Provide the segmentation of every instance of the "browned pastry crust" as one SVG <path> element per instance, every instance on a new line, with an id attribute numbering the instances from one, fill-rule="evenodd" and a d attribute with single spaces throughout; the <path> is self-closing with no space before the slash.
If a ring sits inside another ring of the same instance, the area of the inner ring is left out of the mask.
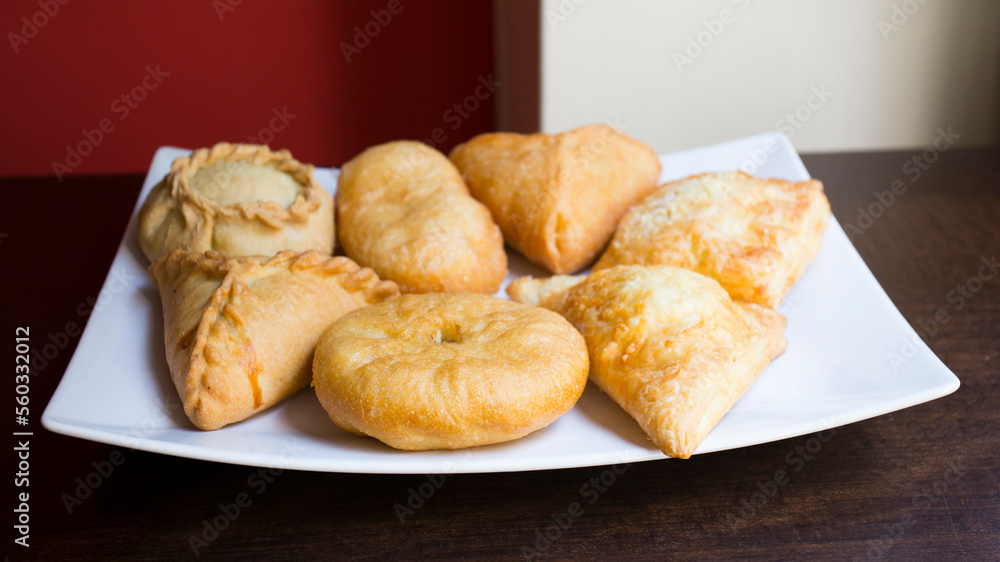
<path id="1" fill-rule="evenodd" d="M 687 268 L 716 279 L 734 298 L 772 307 L 777 306 L 819 251 L 823 234 L 831 213 L 821 182 L 814 180 L 796 182 L 758 178 L 739 172 L 701 174 L 663 185 L 629 210 L 618 226 L 613 239 L 594 269 L 626 264 L 671 265 Z"/>
<path id="2" fill-rule="evenodd" d="M 232 258 L 214 252 L 196 253 L 176 250 L 153 263 L 149 272 L 162 297 L 166 358 L 187 415 L 197 428 L 209 430 L 237 422 L 265 409 L 306 386 L 309 382 L 312 353 L 322 331 L 340 316 L 359 307 L 391 299 L 399 294 L 394 282 L 380 281 L 372 270 L 360 268 L 346 257 L 331 257 L 315 251 L 300 253 L 285 250 L 270 258 L 258 256 Z"/>
<path id="3" fill-rule="evenodd" d="M 267 146 L 219 143 L 212 147 L 195 150 L 192 155 L 175 159 L 168 175 L 152 189 L 141 207 L 137 224 L 138 239 L 145 255 L 152 261 L 176 249 L 200 252 L 211 250 L 230 255 L 271 255 L 286 249 L 301 251 L 314 249 L 330 255 L 334 246 L 334 216 L 332 196 L 317 183 L 313 176 L 313 166 L 300 163 L 286 150 L 271 152 Z"/>
<path id="4" fill-rule="evenodd" d="M 733 301 L 716 281 L 688 270 L 669 266 L 617 266 L 585 276 L 560 276 L 539 280 L 525 278 L 508 286 L 508 293 L 517 301 L 554 310 L 564 316 L 584 335 L 590 355 L 590 378 L 638 422 L 650 439 L 670 457 L 689 458 L 710 431 L 745 392 L 767 364 L 785 350 L 785 318 L 773 310 L 750 303 Z"/>
<path id="5" fill-rule="evenodd" d="M 546 310 L 488 296 L 467 293 L 405 295 L 393 301 L 356 310 L 331 325 L 322 336 L 315 352 L 313 384 L 320 401 L 334 422 L 343 429 L 376 438 L 393 447 L 406 450 L 451 449 L 491 444 L 516 439 L 546 426 L 569 410 L 584 391 L 588 368 L 587 350 L 581 335 L 559 315 Z"/>
<path id="6" fill-rule="evenodd" d="M 590 125 L 556 135 L 499 133 L 480 135 L 454 149 L 449 155 L 461 172 L 473 196 L 486 205 L 503 232 L 506 241 L 532 261 L 556 273 L 575 272 L 590 263 L 606 245 L 619 220 L 629 207 L 656 187 L 661 167 L 657 156 L 650 147 L 606 125 Z"/>
<path id="7" fill-rule="evenodd" d="M 443 154 L 420 142 L 398 141 L 369 148 L 342 167 L 336 192 L 338 236 L 345 253 L 360 264 L 374 269 L 381 277 L 396 282 L 403 292 L 472 292 L 492 294 L 499 289 L 507 270 L 507 262 L 502 235 L 486 207 L 471 197 L 457 169 Z"/>

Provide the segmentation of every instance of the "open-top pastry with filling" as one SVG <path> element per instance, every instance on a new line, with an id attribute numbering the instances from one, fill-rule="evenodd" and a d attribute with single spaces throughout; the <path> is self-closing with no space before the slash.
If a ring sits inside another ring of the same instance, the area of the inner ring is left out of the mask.
<path id="1" fill-rule="evenodd" d="M 287 150 L 272 151 L 266 146 L 220 143 L 212 147 L 195 150 L 191 155 L 176 159 L 166 177 L 151 190 L 140 210 L 137 226 L 139 244 L 150 262 L 177 249 L 199 252 L 213 250 L 229 256 L 270 255 L 286 249 L 298 251 L 314 250 L 330 254 L 335 246 L 333 197 L 317 183 L 313 175 L 313 166 L 296 161 Z"/>

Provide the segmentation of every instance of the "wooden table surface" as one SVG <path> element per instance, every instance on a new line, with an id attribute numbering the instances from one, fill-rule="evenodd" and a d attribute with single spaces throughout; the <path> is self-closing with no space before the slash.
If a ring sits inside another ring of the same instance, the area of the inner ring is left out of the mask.
<path id="1" fill-rule="evenodd" d="M 80 338 L 68 324 L 84 325 L 91 300 L 98 295 L 142 182 L 141 175 L 3 180 L 0 214 L 0 258 L 3 262 L 5 365 L 13 365 L 15 326 L 30 326 L 34 343 L 51 336 L 65 347 L 32 377 L 30 395 L 30 548 L 7 542 L 10 559 L 89 559 L 221 557 L 241 560 L 323 558 L 632 558 L 901 559 L 1000 560 L 1000 275 L 973 283 L 984 261 L 1000 254 L 1000 149 L 952 149 L 928 165 L 922 151 L 808 156 L 803 159 L 813 176 L 824 181 L 837 221 L 853 234 L 853 243 L 897 307 L 913 326 L 930 326 L 927 344 L 961 379 L 961 389 L 946 398 L 840 428 L 783 486 L 770 487 L 776 470 L 789 467 L 786 456 L 807 444 L 808 436 L 681 460 L 661 460 L 622 466 L 562 470 L 445 476 L 430 498 L 401 521 L 394 508 L 429 480 L 423 475 L 392 476 L 297 472 L 259 475 L 258 469 L 133 451 L 49 433 L 38 422 Z M 15 493 L 10 475 L 4 477 L 8 533 L 14 523 Z M 603 476 L 610 484 L 596 497 L 581 498 L 581 487 Z M 581 502 L 583 513 L 566 524 L 564 514 L 572 502 Z M 957 285 L 965 287 L 969 298 L 954 296 Z M 860 218 L 860 207 L 879 217 Z M 15 472 L 15 452 L 5 465 Z M 551 527 L 554 515 L 567 529 Z M 13 380 L 2 392 L 13 397 Z"/>

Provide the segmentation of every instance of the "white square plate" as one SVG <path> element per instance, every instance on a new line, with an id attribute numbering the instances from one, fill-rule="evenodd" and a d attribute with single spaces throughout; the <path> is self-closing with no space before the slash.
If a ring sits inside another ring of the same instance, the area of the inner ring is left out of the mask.
<path id="1" fill-rule="evenodd" d="M 251 419 L 211 432 L 196 430 L 183 414 L 165 362 L 160 299 L 146 273 L 147 263 L 136 242 L 135 225 L 140 202 L 168 170 L 173 159 L 190 151 L 165 146 L 156 153 L 123 240 L 75 354 L 41 420 L 50 431 L 129 448 L 219 462 L 333 472 L 386 473 L 495 472 L 590 466 L 665 458 L 627 414 L 591 384 L 571 411 L 545 429 L 513 442 L 458 451 L 401 452 L 373 440 L 346 433 L 332 424 L 309 388 Z M 719 451 L 797 436 L 877 416 L 947 395 L 959 387 L 959 379 L 928 349 L 889 300 L 836 222 L 831 220 L 820 254 L 778 310 L 788 317 L 788 350 L 765 369 L 756 383 L 709 434 L 696 453 Z M 763 176 L 805 181 L 809 175 L 788 139 L 779 133 L 769 133 L 716 145 L 661 156 L 664 181 L 702 172 L 741 169 Z M 512 255 L 506 283 L 523 275 L 546 276 L 518 255 Z M 316 169 L 317 180 L 332 193 L 336 188 L 337 170 Z M 904 357 L 904 363 L 893 365 L 889 357 Z"/>

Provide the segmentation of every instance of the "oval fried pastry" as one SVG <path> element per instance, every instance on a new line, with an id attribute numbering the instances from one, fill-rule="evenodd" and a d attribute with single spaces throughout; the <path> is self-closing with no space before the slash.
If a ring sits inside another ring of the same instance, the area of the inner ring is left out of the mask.
<path id="1" fill-rule="evenodd" d="M 559 134 L 533 134 L 495 133 L 480 135 L 454 149 L 449 156 L 461 171 L 471 193 L 489 208 L 509 244 L 521 252 L 531 261 L 556 273 L 575 272 L 592 262 L 607 243 L 627 208 L 655 188 L 662 168 L 657 156 L 650 147 L 606 125 L 590 125 Z"/>
<path id="2" fill-rule="evenodd" d="M 564 318 L 550 311 L 484 295 L 423 294 L 405 295 L 396 300 L 359 309 L 334 322 L 321 336 L 313 360 L 313 384 L 320 402 L 335 423 L 347 431 L 376 438 L 393 447 L 406 450 L 451 449 L 491 444 L 519 438 L 548 425 L 573 407 L 585 388 L 589 363 L 584 339 Z"/>
<path id="3" fill-rule="evenodd" d="M 471 197 L 457 169 L 443 154 L 422 143 L 411 141 L 397 141 L 369 148 L 343 166 L 336 195 L 338 235 L 346 254 L 361 265 L 372 268 L 383 278 L 395 281 L 403 292 L 470 292 L 492 294 L 498 290 L 507 270 L 507 262 L 502 235 L 486 207 Z"/>

